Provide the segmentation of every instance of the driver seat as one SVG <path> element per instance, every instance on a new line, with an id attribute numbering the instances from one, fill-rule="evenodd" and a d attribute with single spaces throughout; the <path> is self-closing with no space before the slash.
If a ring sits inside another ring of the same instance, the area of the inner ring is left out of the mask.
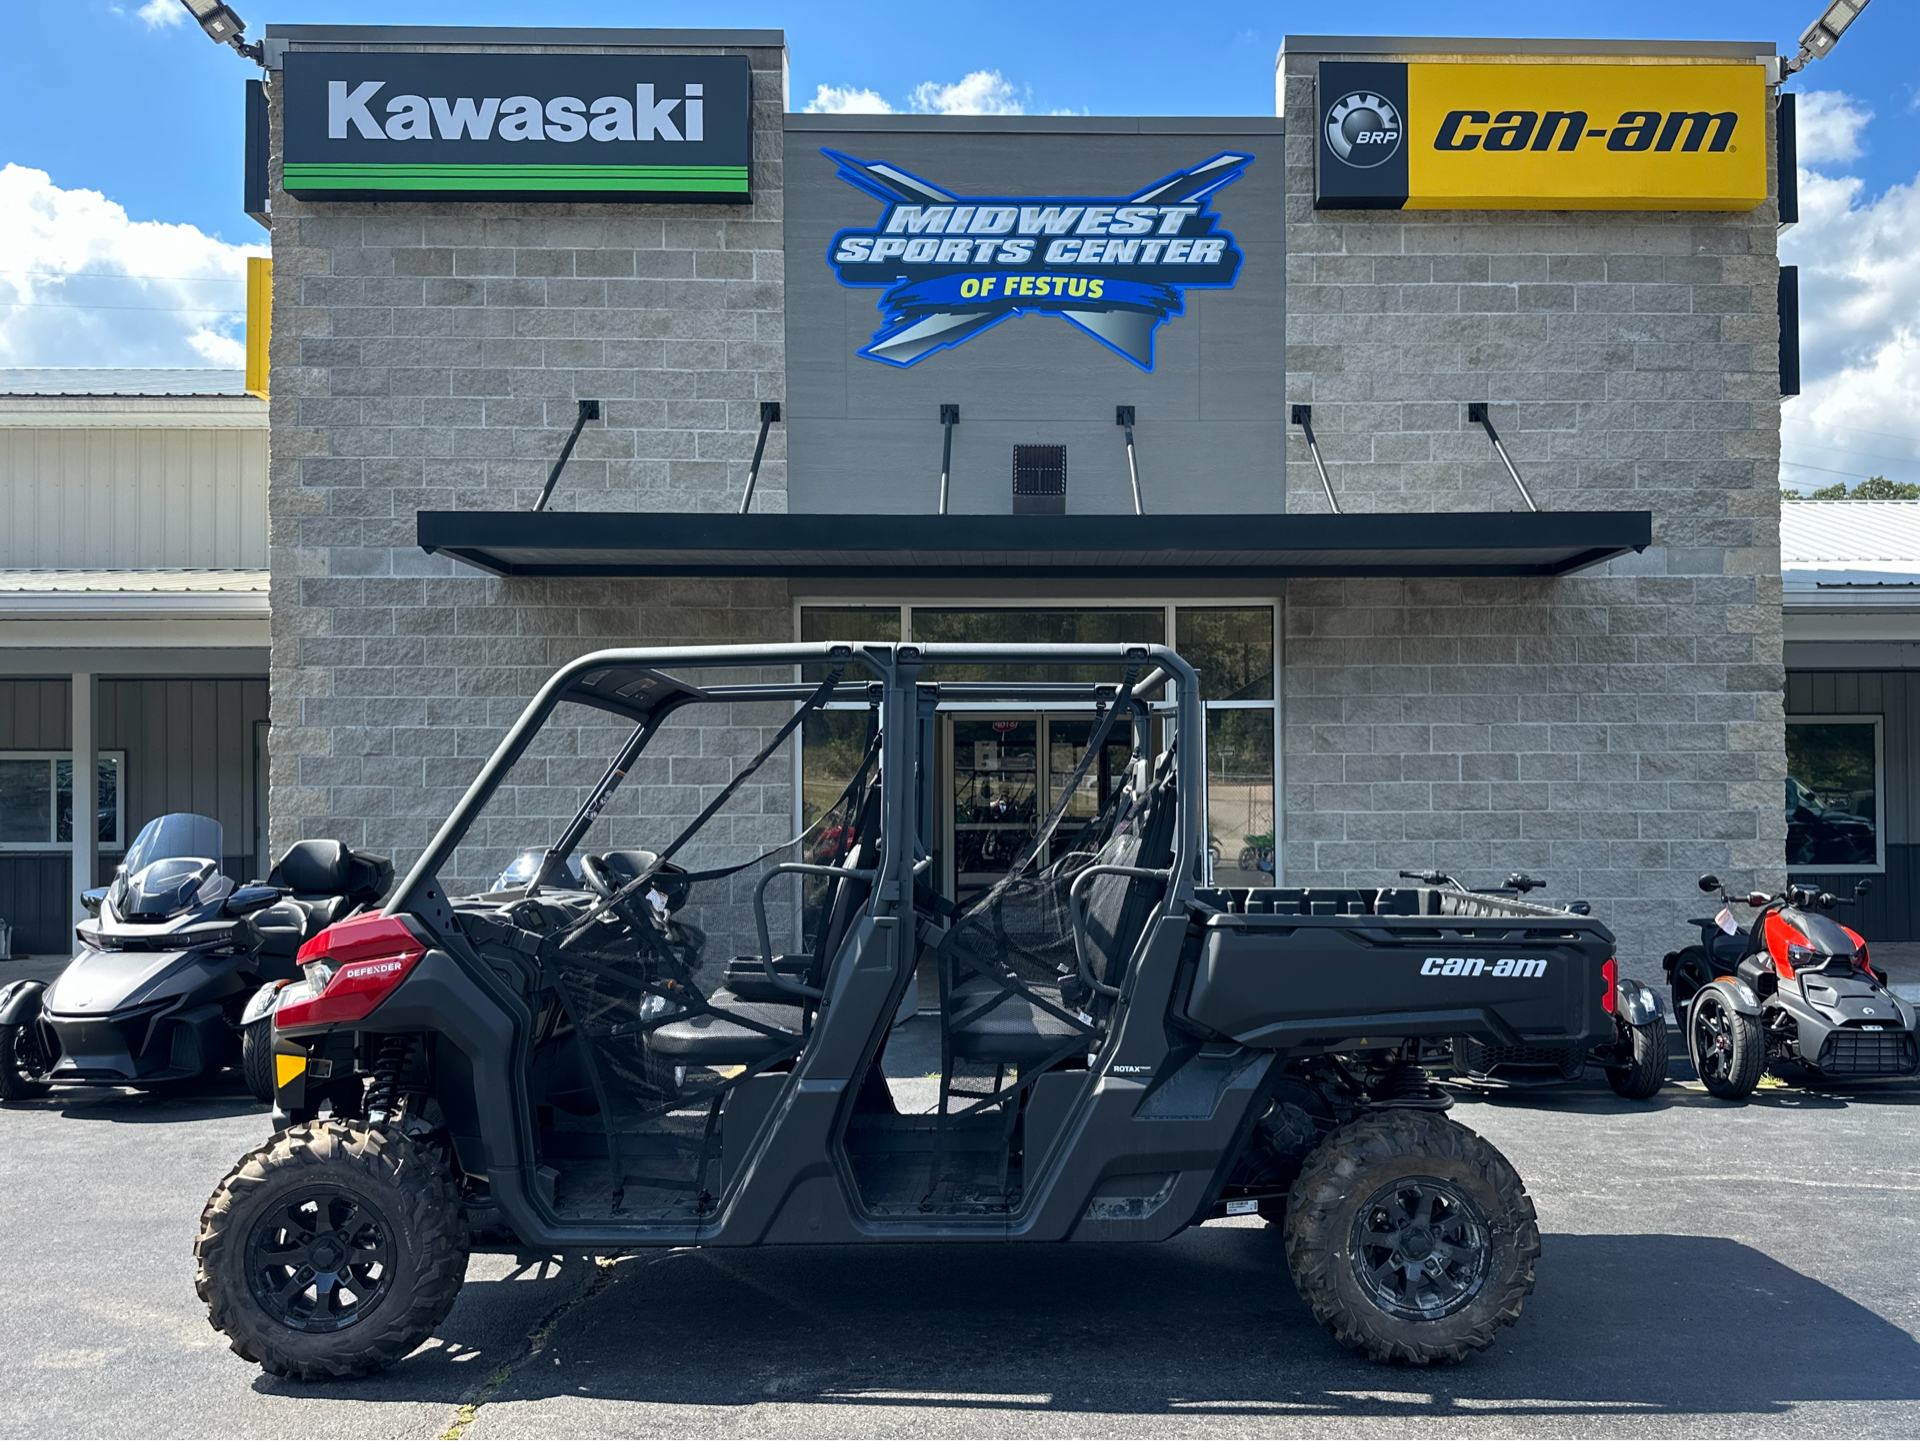
<path id="1" fill-rule="evenodd" d="M 305 916 L 304 938 L 309 939 L 358 908 L 382 899 L 392 882 L 393 868 L 391 860 L 353 851 L 338 840 L 303 840 L 290 847 L 271 870 L 266 883 L 289 893 L 289 898 Z"/>
<path id="2" fill-rule="evenodd" d="M 750 1000 L 723 985 L 709 995 L 708 1004 L 780 1029 L 775 1036 L 741 1025 L 724 1015 L 707 1012 L 680 1017 L 655 1028 L 650 1034 L 649 1047 L 680 1065 L 753 1065 L 791 1047 L 802 1035 L 809 998 L 769 988 L 759 957 L 738 958 L 728 967 L 730 979 L 737 966 L 742 977 L 759 982 Z M 805 958 L 775 956 L 776 972 L 818 989 L 871 892 L 865 879 L 844 875 L 834 878 L 815 950 Z M 860 809 L 855 838 L 845 854 L 844 870 L 862 869 L 862 858 L 873 848 L 867 838 L 877 817 L 879 788 L 871 784 Z"/>

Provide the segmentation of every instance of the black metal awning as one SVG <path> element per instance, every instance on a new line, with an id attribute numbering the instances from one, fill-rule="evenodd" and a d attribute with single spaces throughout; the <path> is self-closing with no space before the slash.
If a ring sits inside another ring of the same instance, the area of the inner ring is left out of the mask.
<path id="1" fill-rule="evenodd" d="M 1556 576 L 1587 568 L 1651 543 L 1651 512 L 1590 511 L 1384 514 L 1074 515 L 760 514 L 421 511 L 416 518 L 419 545 L 502 576 L 879 578 L 1042 577 L 1093 579 L 1213 577 L 1247 579 L 1321 576 Z"/>

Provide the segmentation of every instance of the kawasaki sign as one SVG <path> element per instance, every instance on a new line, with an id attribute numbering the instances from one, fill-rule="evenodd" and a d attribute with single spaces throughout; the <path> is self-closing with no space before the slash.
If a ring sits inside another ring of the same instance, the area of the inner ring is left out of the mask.
<path id="1" fill-rule="evenodd" d="M 390 54 L 292 50 L 284 57 L 284 191 L 306 200 L 455 199 L 746 203 L 749 199 L 751 78 L 748 60 L 737 56 L 489 54 Z"/>

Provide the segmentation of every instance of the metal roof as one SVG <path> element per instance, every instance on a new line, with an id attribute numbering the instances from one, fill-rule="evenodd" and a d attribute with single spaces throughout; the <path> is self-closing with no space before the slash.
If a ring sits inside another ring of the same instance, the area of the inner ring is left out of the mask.
<path id="1" fill-rule="evenodd" d="M 200 368 L 39 368 L 0 368 L 0 396 L 58 396 L 69 397 L 110 396 L 158 397 L 246 396 L 243 370 Z"/>

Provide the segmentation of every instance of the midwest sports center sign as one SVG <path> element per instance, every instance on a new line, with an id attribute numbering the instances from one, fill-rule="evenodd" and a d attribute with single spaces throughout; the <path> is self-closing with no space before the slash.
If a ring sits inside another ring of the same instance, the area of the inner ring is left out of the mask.
<path id="1" fill-rule="evenodd" d="M 749 197 L 751 73 L 745 57 L 512 54 L 400 54 L 292 50 L 284 57 L 284 191 L 305 200 L 488 199 L 747 203 Z"/>
<path id="2" fill-rule="evenodd" d="M 863 160 L 825 149 L 840 178 L 881 203 L 874 223 L 838 230 L 827 248 L 827 260 L 842 286 L 883 288 L 878 304 L 884 324 L 858 354 L 885 364 L 905 368 L 1019 315 L 1063 318 L 1144 371 L 1154 369 L 1154 336 L 1162 323 L 1184 312 L 1188 288 L 1232 288 L 1245 258 L 1212 206 L 1215 195 L 1243 175 L 1255 157 L 1229 151 L 1158 179 L 1127 195 L 957 195 L 884 160 Z"/>
<path id="3" fill-rule="evenodd" d="M 1599 62 L 1325 62 L 1318 73 L 1316 208 L 1745 210 L 1767 198 L 1768 109 L 1764 66 L 1747 63 L 1676 64 Z"/>

